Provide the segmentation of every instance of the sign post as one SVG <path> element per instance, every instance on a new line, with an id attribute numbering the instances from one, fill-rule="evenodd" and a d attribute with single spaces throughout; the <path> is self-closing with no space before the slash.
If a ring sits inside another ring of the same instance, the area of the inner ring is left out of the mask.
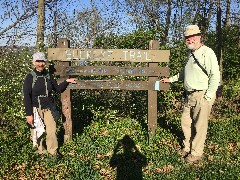
<path id="1" fill-rule="evenodd" d="M 64 137 L 64 142 L 67 142 L 72 140 L 72 126 L 71 109 L 71 102 L 70 89 L 69 87 L 62 93 L 61 93 L 62 111 L 62 112 L 64 116 L 63 121 L 63 125 L 65 130 Z M 70 44 L 69 40 L 65 39 L 59 39 L 58 44 L 58 48 L 70 48 Z M 71 66 L 71 62 L 69 61 L 61 61 L 63 62 L 58 62 L 58 66 L 63 67 L 63 68 L 66 67 Z M 63 78 L 68 78 L 68 75 L 64 74 L 60 74 L 60 79 L 62 82 Z"/>
<path id="2" fill-rule="evenodd" d="M 148 130 L 150 138 L 154 135 L 157 127 L 157 91 L 155 90 L 148 90 L 148 125 Z M 159 49 L 159 42 L 157 41 L 153 41 L 152 39 L 149 44 L 149 49 L 153 49 L 155 50 Z M 149 78 L 149 82 L 153 83 L 157 81 L 158 77 L 154 76 L 150 76 Z M 156 62 L 150 62 L 149 65 L 150 68 L 158 67 L 158 63 Z"/>

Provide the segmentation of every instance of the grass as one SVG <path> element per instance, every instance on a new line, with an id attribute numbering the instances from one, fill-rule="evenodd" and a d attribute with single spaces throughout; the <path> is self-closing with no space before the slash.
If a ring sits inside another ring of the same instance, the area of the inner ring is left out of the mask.
<path id="1" fill-rule="evenodd" d="M 172 117 L 168 117 L 164 120 L 159 120 L 157 131 L 155 136 L 149 140 L 146 131 L 140 122 L 136 120 L 128 118 L 113 120 L 103 119 L 95 120 L 89 125 L 85 127 L 81 133 L 75 133 L 72 141 L 61 146 L 60 151 L 64 154 L 63 158 L 59 160 L 49 157 L 40 160 L 32 148 L 29 138 L 30 134 L 26 128 L 26 133 L 16 134 L 9 133 L 3 136 L 4 132 L 1 133 L 1 142 L 0 150 L 1 156 L 0 167 L 1 165 L 0 176 L 3 179 L 80 179 L 86 180 L 111 179 L 137 179 L 201 179 L 240 179 L 239 126 L 239 115 L 236 114 L 231 117 L 222 117 L 210 121 L 204 157 L 202 161 L 195 165 L 190 165 L 184 162 L 177 153 L 177 149 L 182 136 L 181 132 L 179 116 Z"/>

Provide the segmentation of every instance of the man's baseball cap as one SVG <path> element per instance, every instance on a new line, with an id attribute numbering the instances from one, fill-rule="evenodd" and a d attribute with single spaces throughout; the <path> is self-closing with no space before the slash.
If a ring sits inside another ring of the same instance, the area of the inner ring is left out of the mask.
<path id="1" fill-rule="evenodd" d="M 198 26 L 196 25 L 190 25 L 186 27 L 184 35 L 185 37 L 194 36 L 201 35 L 201 32 Z"/>
<path id="2" fill-rule="evenodd" d="M 46 62 L 47 60 L 44 53 L 42 52 L 37 52 L 33 54 L 33 62 L 39 61 L 43 61 Z"/>

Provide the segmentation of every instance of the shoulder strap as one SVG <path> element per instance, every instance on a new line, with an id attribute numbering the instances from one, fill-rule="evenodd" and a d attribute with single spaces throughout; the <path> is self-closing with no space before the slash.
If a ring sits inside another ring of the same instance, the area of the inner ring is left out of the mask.
<path id="1" fill-rule="evenodd" d="M 37 79 L 37 76 L 35 72 L 33 71 L 31 71 L 30 74 L 31 74 L 33 78 L 32 85 L 32 89 L 35 84 Z"/>
<path id="2" fill-rule="evenodd" d="M 191 50 L 191 55 L 192 55 L 194 59 L 197 64 L 208 77 L 208 74 L 206 70 L 205 68 L 204 70 L 204 68 L 199 62 L 196 58 L 192 51 Z"/>
<path id="3" fill-rule="evenodd" d="M 48 97 L 48 92 L 47 83 L 47 79 L 51 80 L 50 79 L 50 77 L 48 73 L 45 77 L 44 75 L 45 85 L 46 94 Z"/>

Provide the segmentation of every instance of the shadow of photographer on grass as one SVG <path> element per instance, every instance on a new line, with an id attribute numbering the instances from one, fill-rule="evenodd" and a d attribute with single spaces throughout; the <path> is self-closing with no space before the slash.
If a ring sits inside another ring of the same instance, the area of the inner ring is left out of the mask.
<path id="1" fill-rule="evenodd" d="M 146 166 L 147 165 L 147 161 L 146 156 L 141 153 L 137 148 L 133 140 L 127 135 L 126 135 L 120 140 L 119 140 L 115 148 L 111 159 L 110 160 L 110 165 L 112 168 L 116 168 L 117 173 L 116 178 L 116 180 L 131 180 L 136 179 L 140 180 L 144 178 L 143 177 L 142 168 Z"/>

